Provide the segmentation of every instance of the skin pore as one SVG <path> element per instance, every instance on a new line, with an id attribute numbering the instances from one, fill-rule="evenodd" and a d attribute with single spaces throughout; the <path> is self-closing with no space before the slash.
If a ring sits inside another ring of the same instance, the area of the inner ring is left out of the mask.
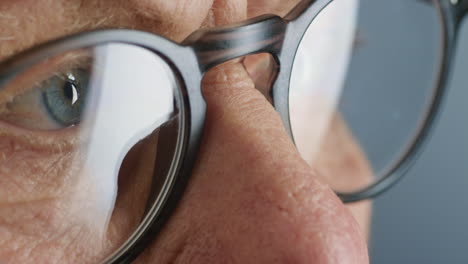
<path id="1" fill-rule="evenodd" d="M 334 175 L 349 174 L 354 181 L 367 181 L 370 174 L 366 159 L 338 115 L 333 119 L 332 128 L 325 141 L 323 153 L 312 168 L 302 159 L 286 132 L 279 117 L 269 102 L 256 88 L 245 68 L 238 60 L 218 66 L 208 72 L 203 81 L 203 92 L 207 105 L 207 116 L 201 149 L 190 182 L 179 206 L 161 234 L 136 261 L 142 263 L 368 263 L 366 240 L 370 218 L 370 202 L 343 205 L 326 183 L 334 183 Z M 119 184 L 119 196 L 106 235 L 94 231 L 92 214 L 81 213 L 88 205 L 75 202 L 94 194 L 75 190 L 90 190 L 83 179 L 76 179 L 69 167 L 71 160 L 80 160 L 80 151 L 56 145 L 59 137 L 66 145 L 71 142 L 69 131 L 54 134 L 25 131 L 6 124 L 0 124 L 0 263 L 96 263 L 121 244 L 138 222 L 144 210 L 144 202 L 148 194 L 149 179 L 143 176 L 146 167 L 152 164 L 157 133 L 149 137 L 133 149 L 121 174 L 136 170 L 135 180 L 122 180 Z M 128 28 L 149 31 L 179 42 L 199 28 L 226 25 L 265 13 L 283 15 L 299 1 L 233 0 L 45 0 L 0 0 L 0 60 L 4 59 L 20 51 L 51 39 L 82 31 L 101 28 Z"/>

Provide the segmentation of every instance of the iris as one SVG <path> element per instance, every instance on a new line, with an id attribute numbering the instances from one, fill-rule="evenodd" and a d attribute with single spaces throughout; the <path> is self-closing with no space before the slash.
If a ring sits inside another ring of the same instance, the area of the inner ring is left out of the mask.
<path id="1" fill-rule="evenodd" d="M 85 105 L 86 96 L 89 83 L 89 71 L 82 69 L 76 69 L 51 78 L 42 84 L 42 99 L 45 107 L 51 118 L 61 126 L 66 127 L 78 124 L 81 119 Z"/>

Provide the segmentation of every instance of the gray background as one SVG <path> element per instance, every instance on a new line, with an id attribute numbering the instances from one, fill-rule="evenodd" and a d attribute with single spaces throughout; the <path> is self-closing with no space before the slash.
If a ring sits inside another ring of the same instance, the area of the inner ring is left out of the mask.
<path id="1" fill-rule="evenodd" d="M 468 139 L 468 123 L 466 119 L 468 103 L 468 24 L 465 20 L 458 45 L 454 69 L 449 84 L 449 94 L 440 120 L 436 127 L 433 135 L 424 152 L 405 178 L 387 193 L 375 200 L 371 241 L 370 245 L 371 263 L 381 264 L 388 263 L 468 263 L 468 159 Z"/>

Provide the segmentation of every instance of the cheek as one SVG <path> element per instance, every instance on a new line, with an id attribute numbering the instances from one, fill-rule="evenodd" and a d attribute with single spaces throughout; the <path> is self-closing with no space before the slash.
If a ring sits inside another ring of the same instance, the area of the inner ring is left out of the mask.
<path id="1" fill-rule="evenodd" d="M 73 161 L 80 157 L 76 151 L 52 151 L 44 147 L 37 148 L 25 142 L 18 142 L 18 139 L 5 136 L 0 140 L 0 201 L 10 203 L 14 203 L 54 198 L 63 193 L 67 192 L 76 180 L 72 176 L 73 172 L 77 163 Z"/>
<path id="2" fill-rule="evenodd" d="M 73 255 L 79 254 L 80 259 L 87 260 L 107 254 L 124 242 L 134 230 L 143 216 L 149 191 L 156 152 L 157 133 L 156 132 L 134 148 L 128 155 L 120 175 L 119 190 L 113 214 L 109 222 L 96 203 L 100 195 L 96 196 L 92 175 L 86 175 L 83 168 L 84 154 L 79 144 L 60 151 L 50 146 L 38 146 L 32 143 L 24 142 L 14 137 L 4 136 L 0 138 L 0 262 L 25 263 L 34 259 L 40 262 L 51 262 L 55 259 L 73 259 Z M 69 249 L 72 242 L 73 248 Z"/>
<path id="3" fill-rule="evenodd" d="M 91 196 L 95 194 L 87 176 L 82 174 L 82 167 L 81 152 L 78 147 L 71 147 L 62 151 L 54 150 L 52 146 L 39 146 L 13 138 L 3 137 L 0 141 L 0 150 L 2 154 L 0 162 L 0 228 L 7 224 L 7 229 L 18 235 L 24 233 L 42 237 L 54 236 L 74 225 L 80 225 L 92 223 L 89 212 L 92 208 L 93 200 Z"/>
<path id="4" fill-rule="evenodd" d="M 89 225 L 83 224 L 81 219 L 77 216 L 87 211 L 82 208 L 87 206 L 86 195 L 80 195 L 73 197 L 78 189 L 83 190 L 77 174 L 79 151 L 54 151 L 43 146 L 39 147 L 4 135 L 0 140 L 0 262 L 25 263 L 33 259 L 47 261 L 63 257 L 64 251 L 71 241 L 98 241 L 94 233 L 90 231 Z M 80 243 L 76 243 L 76 249 L 85 255 L 96 247 L 86 248 Z"/>

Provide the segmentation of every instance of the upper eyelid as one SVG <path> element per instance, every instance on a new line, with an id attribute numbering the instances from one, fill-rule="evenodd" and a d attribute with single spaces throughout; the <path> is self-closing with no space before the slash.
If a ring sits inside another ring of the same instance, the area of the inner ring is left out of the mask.
<path id="1" fill-rule="evenodd" d="M 0 90 L 0 104 L 8 103 L 14 99 L 15 97 L 39 86 L 45 81 L 54 76 L 63 76 L 67 70 L 68 71 L 78 67 L 89 67 L 91 63 L 91 56 L 89 51 L 81 50 L 69 52 L 63 55 L 54 57 L 32 66 L 25 71 L 19 74 L 14 78 Z"/>

